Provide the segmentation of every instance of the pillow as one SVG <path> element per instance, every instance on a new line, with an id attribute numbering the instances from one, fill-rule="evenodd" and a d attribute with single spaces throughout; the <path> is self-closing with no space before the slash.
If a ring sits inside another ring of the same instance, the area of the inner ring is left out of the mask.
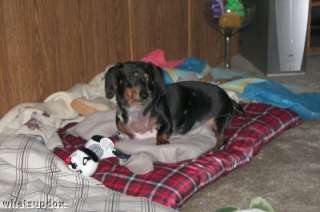
<path id="1" fill-rule="evenodd" d="M 197 191 L 208 184 L 216 180 L 221 176 L 249 162 L 255 154 L 259 152 L 263 146 L 288 129 L 297 126 L 302 123 L 302 119 L 294 112 L 269 105 L 258 103 L 241 104 L 245 111 L 244 115 L 234 117 L 225 133 L 228 143 L 219 151 L 210 151 L 193 160 L 189 160 L 178 163 L 165 164 L 159 163 L 154 164 L 155 169 L 151 172 L 143 175 L 136 175 L 123 166 L 120 166 L 116 158 L 111 158 L 101 161 L 97 170 L 93 177 L 100 181 L 108 188 L 134 196 L 142 196 L 168 207 L 178 208 Z M 66 134 L 66 130 L 73 125 L 68 125 L 58 131 L 64 143 L 64 148 L 55 150 L 55 154 L 63 159 L 76 149 L 83 145 L 86 142 L 81 138 Z"/>

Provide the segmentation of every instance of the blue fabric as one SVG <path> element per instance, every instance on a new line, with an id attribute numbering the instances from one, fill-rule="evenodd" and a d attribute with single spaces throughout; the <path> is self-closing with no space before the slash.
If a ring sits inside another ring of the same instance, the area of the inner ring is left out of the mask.
<path id="1" fill-rule="evenodd" d="M 164 78 L 165 84 L 170 84 L 175 82 L 167 72 L 168 71 L 164 71 Z"/>
<path id="2" fill-rule="evenodd" d="M 202 60 L 197 58 L 189 57 L 181 64 L 174 68 L 180 69 L 186 71 L 190 71 L 198 73 L 202 73 L 207 64 L 208 64 L 206 60 Z"/>
<path id="3" fill-rule="evenodd" d="M 183 80 L 184 79 L 190 79 L 188 78 L 194 79 L 198 79 L 202 77 L 203 72 L 208 64 L 209 63 L 205 60 L 200 59 L 196 58 L 190 57 L 186 59 L 185 59 L 183 63 L 177 66 L 172 69 L 169 68 L 165 69 L 164 78 L 166 84 L 174 83 L 174 82 Z M 168 73 L 171 71 L 174 71 L 174 77 Z"/>
<path id="4" fill-rule="evenodd" d="M 279 107 L 291 109 L 292 110 L 299 114 L 299 116 L 306 120 L 320 119 L 320 93 L 304 93 L 298 94 L 292 92 L 284 86 L 278 83 L 268 80 L 266 81 L 247 85 L 244 90 L 240 95 L 240 98 L 244 99 L 244 100 L 260 102 L 274 105 Z"/>

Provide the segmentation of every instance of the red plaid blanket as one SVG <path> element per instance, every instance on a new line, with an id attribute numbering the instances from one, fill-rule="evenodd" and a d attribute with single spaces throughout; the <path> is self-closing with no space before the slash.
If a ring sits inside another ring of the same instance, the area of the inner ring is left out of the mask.
<path id="1" fill-rule="evenodd" d="M 246 113 L 242 116 L 238 116 L 233 118 L 228 129 L 226 130 L 225 135 L 229 140 L 228 144 L 221 150 L 215 152 L 211 151 L 203 155 L 196 159 L 182 162 L 177 164 L 155 164 L 155 170 L 150 173 L 143 175 L 136 175 L 132 173 L 126 168 L 119 165 L 116 158 L 111 158 L 103 160 L 100 164 L 95 175 L 93 177 L 102 182 L 109 188 L 134 196 L 143 196 L 153 201 L 169 207 L 176 208 L 181 207 L 184 202 L 194 193 L 209 183 L 214 181 L 221 176 L 242 165 L 248 163 L 253 156 L 267 143 L 286 130 L 302 123 L 302 120 L 292 111 L 268 105 L 256 103 L 251 103 L 242 105 Z M 85 141 L 83 139 L 65 134 L 66 130 L 72 125 L 69 125 L 58 131 L 64 143 L 64 149 L 55 149 L 55 154 L 64 159 L 77 148 L 83 145 Z"/>

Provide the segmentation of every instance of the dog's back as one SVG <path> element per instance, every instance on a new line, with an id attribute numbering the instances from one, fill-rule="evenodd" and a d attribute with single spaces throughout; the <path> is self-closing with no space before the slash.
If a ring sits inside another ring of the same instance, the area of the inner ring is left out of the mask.
<path id="1" fill-rule="evenodd" d="M 177 132 L 181 133 L 185 133 L 188 131 L 197 123 L 203 122 L 213 118 L 218 119 L 225 119 L 224 116 L 230 115 L 234 113 L 234 105 L 233 101 L 229 98 L 226 92 L 218 86 L 207 83 L 192 81 L 185 81 L 168 85 L 166 91 L 167 99 L 170 111 L 172 117 L 173 125 Z"/>

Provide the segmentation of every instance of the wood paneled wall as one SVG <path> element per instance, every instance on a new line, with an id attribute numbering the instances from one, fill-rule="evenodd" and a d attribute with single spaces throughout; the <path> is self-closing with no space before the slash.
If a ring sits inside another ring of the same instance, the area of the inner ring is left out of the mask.
<path id="1" fill-rule="evenodd" d="M 213 65 L 222 61 L 223 51 L 223 40 L 220 34 L 209 27 L 203 17 L 203 11 L 204 3 L 208 0 L 0 0 L 0 116 L 18 103 L 40 101 L 53 92 L 70 88 L 75 82 L 86 82 L 96 74 L 104 70 L 105 66 L 119 61 L 136 60 L 156 48 L 164 49 L 169 59 L 183 58 L 189 56 L 200 57 L 208 60 Z M 233 51 L 238 52 L 238 42 L 234 42 Z"/>

